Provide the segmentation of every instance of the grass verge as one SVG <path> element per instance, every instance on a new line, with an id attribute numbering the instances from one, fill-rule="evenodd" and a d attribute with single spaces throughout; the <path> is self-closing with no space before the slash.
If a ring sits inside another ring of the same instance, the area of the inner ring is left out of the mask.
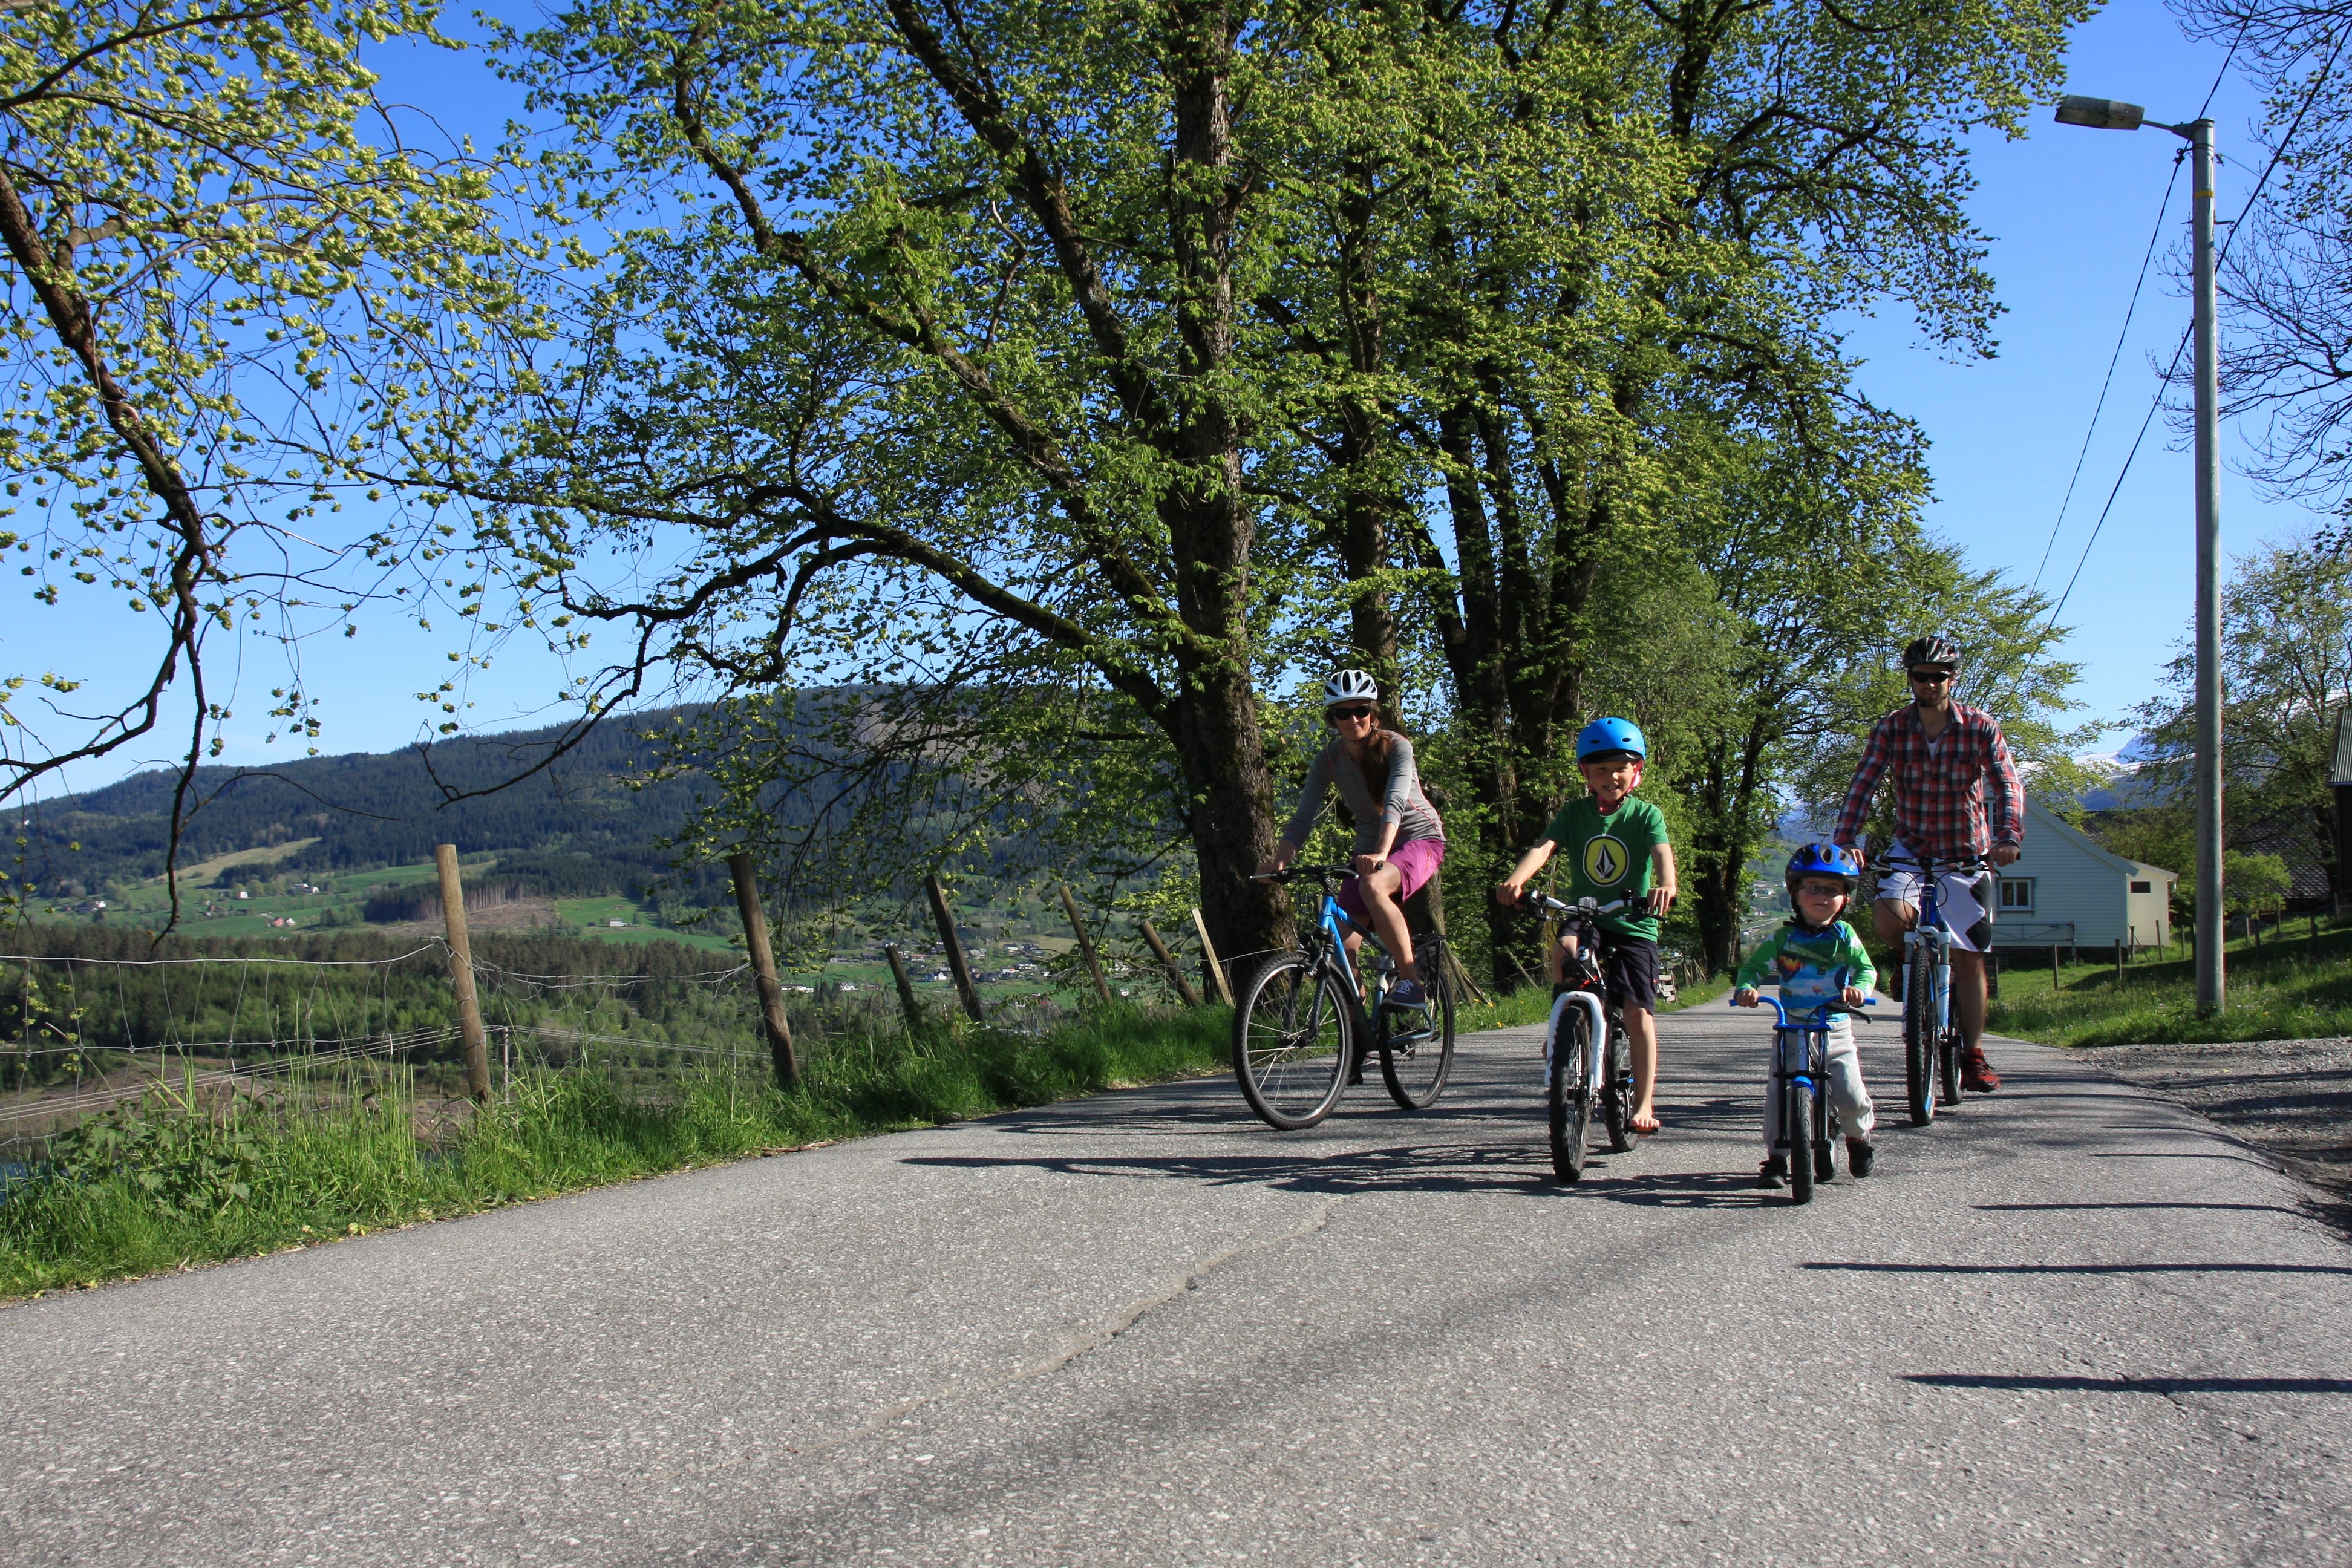
<path id="1" fill-rule="evenodd" d="M 1989 1025 L 1995 1032 L 2053 1046 L 2094 1046 L 2343 1037 L 2352 1035 L 2352 929 L 2321 924 L 2315 941 L 2308 928 L 2268 936 L 2259 947 L 2243 939 L 2227 944 L 2227 1007 L 2215 1018 L 2196 1014 L 2193 967 L 2186 958 L 2128 963 L 2119 981 L 2112 961 L 2061 967 L 2055 985 L 2047 966 L 2004 967 L 2000 996 L 1990 1008 Z"/>
<path id="2" fill-rule="evenodd" d="M 9 1184 L 0 1201 L 0 1299 L 270 1252 L 800 1145 L 956 1120 L 1218 1068 L 1229 1059 L 1230 1011 L 1210 1007 L 1166 1014 L 1118 1008 L 1087 1015 L 1039 1037 L 983 1029 L 839 1044 L 808 1061 L 800 1088 L 788 1095 L 735 1070 L 688 1077 L 658 1099 L 630 1094 L 594 1068 L 520 1074 L 502 1100 L 430 1140 L 418 1138 L 415 1097 L 397 1081 L 351 1082 L 292 1101 L 214 1100 L 169 1083 L 62 1138 L 48 1169 Z"/>

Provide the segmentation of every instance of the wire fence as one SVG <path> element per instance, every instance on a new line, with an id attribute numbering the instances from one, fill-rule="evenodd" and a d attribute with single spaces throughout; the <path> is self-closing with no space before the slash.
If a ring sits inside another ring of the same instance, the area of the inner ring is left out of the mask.
<path id="1" fill-rule="evenodd" d="M 402 950 L 355 958 L 248 953 L 129 957 L 31 952 L 0 953 L 0 1165 L 37 1160 L 55 1133 L 168 1087 L 205 1097 L 327 1098 L 354 1093 L 398 1070 L 424 1100 L 455 1101 L 464 1094 L 464 1049 L 447 942 L 438 936 Z M 658 1092 L 688 1072 L 770 1072 L 756 980 L 749 962 L 691 969 L 676 960 L 702 955 L 684 948 L 625 971 L 568 973 L 475 951 L 470 961 L 496 1086 L 503 1090 L 520 1072 L 596 1068 L 635 1092 Z M 913 1029 L 895 992 L 838 984 L 789 987 L 785 1015 L 803 1057 Z M 988 996 L 982 1009 L 992 1027 L 1042 1034 L 1074 1011 L 1066 975 L 1040 971 L 1036 989 Z M 951 997 L 931 997 L 929 1014 L 942 1018 L 954 1009 Z"/>

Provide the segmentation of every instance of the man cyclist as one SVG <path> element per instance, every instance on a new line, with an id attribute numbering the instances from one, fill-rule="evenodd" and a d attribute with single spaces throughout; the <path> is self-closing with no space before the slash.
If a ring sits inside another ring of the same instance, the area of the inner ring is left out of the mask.
<path id="1" fill-rule="evenodd" d="M 1882 774 L 1893 771 L 1895 830 L 1873 913 L 1880 942 L 1893 944 L 1918 923 L 1920 874 L 1904 864 L 1925 853 L 1939 864 L 1981 858 L 1999 868 L 2015 862 L 2021 852 L 2024 822 L 2023 787 L 2001 731 L 1988 711 L 1953 700 L 1952 687 L 1962 661 L 1959 647 L 1939 634 L 1911 641 L 1903 656 L 1914 700 L 1874 723 L 1832 834 L 1835 844 L 1854 850 Z M 1981 1052 L 1986 1010 L 1984 953 L 1990 947 L 1996 906 L 1990 875 L 1938 872 L 1937 898 L 1951 937 L 1952 1000 L 1964 1041 L 1963 1086 L 1972 1093 L 1991 1093 L 2000 1082 Z"/>

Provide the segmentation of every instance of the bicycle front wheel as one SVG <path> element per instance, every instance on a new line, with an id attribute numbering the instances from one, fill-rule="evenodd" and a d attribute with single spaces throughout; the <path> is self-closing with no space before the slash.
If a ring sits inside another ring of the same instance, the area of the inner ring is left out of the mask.
<path id="1" fill-rule="evenodd" d="M 1632 1107 L 1634 1100 L 1630 1042 L 1622 1024 L 1612 1018 L 1604 1065 L 1604 1117 L 1610 1146 L 1613 1152 L 1625 1152 L 1633 1148 L 1636 1138 L 1632 1124 Z"/>
<path id="2" fill-rule="evenodd" d="M 1941 1100 L 1946 1107 L 1958 1106 L 1963 1099 L 1960 1079 L 1961 1037 L 1958 1027 L 1948 1027 L 1939 1038 L 1937 1054 Z"/>
<path id="3" fill-rule="evenodd" d="M 1336 977 L 1311 965 L 1304 954 L 1286 953 L 1268 958 L 1246 984 L 1235 1013 L 1233 1055 L 1235 1076 L 1246 1101 L 1261 1119 L 1280 1131 L 1310 1127 L 1327 1117 L 1342 1094 L 1350 1043 L 1348 1008 Z"/>
<path id="4" fill-rule="evenodd" d="M 1925 943 L 1914 946 L 1906 970 L 1903 1037 L 1905 1047 L 1907 1098 L 1910 1119 L 1914 1126 L 1929 1126 L 1936 1115 L 1935 1071 L 1937 1045 L 1932 994 L 1933 964 Z"/>
<path id="5" fill-rule="evenodd" d="M 1449 1076 L 1454 1041 L 1454 996 L 1442 937 L 1432 934 L 1414 939 L 1427 1005 L 1423 1009 L 1382 1008 L 1375 1026 L 1384 1080 L 1391 1097 L 1402 1110 L 1425 1110 L 1437 1100 Z"/>
<path id="6" fill-rule="evenodd" d="M 1594 1105 L 1589 1072 L 1590 1021 L 1582 1007 L 1571 1007 L 1559 1015 L 1559 1026 L 1553 1040 L 1547 1093 L 1547 1106 L 1552 1163 L 1557 1179 L 1565 1184 L 1579 1182 L 1586 1167 Z"/>
<path id="7" fill-rule="evenodd" d="M 1792 1079 L 1786 1086 L 1782 1125 L 1787 1134 L 1790 1176 L 1790 1202 L 1800 1205 L 1809 1203 L 1813 1196 L 1816 1171 L 1811 1150 L 1814 1109 L 1811 1085 Z"/>

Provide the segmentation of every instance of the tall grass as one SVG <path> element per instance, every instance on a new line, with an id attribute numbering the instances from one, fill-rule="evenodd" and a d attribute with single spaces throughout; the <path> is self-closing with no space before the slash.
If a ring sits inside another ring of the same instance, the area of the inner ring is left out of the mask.
<path id="1" fill-rule="evenodd" d="M 1231 1013 L 1216 1007 L 1167 1013 L 1122 1008 L 1088 1013 L 1042 1036 L 961 1028 L 839 1041 L 807 1062 L 801 1085 L 789 1095 L 731 1066 L 701 1070 L 649 1093 L 592 1067 L 520 1072 L 495 1105 L 419 1133 L 417 1097 L 402 1079 L 352 1079 L 275 1103 L 207 1097 L 171 1082 L 61 1138 L 47 1166 L 10 1184 L 0 1205 L 0 1297 L 19 1295 L 294 1247 L 810 1142 L 955 1120 L 1223 1067 L 1228 1058 Z"/>
<path id="2" fill-rule="evenodd" d="M 2002 996 L 1990 1006 L 1988 1024 L 1994 1031 L 2052 1045 L 2087 1046 L 2343 1037 L 2352 1036 L 2352 930 L 2323 926 L 2315 945 L 2305 930 L 2272 934 L 2259 948 L 2245 939 L 2228 944 L 2226 1008 L 2217 1017 L 2200 1018 L 2196 1013 L 2193 966 L 2187 958 L 2128 963 L 2119 982 L 2112 962 L 2063 967 L 2054 988 L 2047 967 L 2022 967 L 2001 974 Z"/>

